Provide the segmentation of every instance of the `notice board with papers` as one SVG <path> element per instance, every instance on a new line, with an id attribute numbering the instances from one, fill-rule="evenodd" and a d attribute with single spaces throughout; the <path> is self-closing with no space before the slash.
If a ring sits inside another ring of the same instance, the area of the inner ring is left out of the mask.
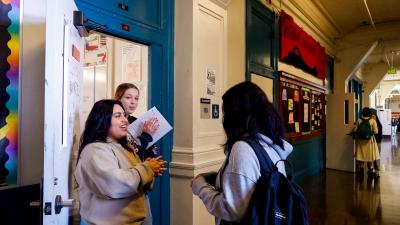
<path id="1" fill-rule="evenodd" d="M 278 99 L 279 97 L 278 105 L 284 124 L 286 133 L 285 134 L 286 138 L 293 140 L 306 138 L 312 136 L 317 135 L 324 131 L 325 123 L 325 89 L 319 85 L 282 71 L 281 70 L 279 78 L 279 92 Z"/>

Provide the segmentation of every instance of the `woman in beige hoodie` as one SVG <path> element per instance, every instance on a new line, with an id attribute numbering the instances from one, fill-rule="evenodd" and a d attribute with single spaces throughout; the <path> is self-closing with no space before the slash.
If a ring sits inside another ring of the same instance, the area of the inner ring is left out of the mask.
<path id="1" fill-rule="evenodd" d="M 76 180 L 78 184 L 78 189 L 80 204 L 80 213 L 83 220 L 86 224 L 107 225 L 123 224 L 136 225 L 141 225 L 148 214 L 145 199 L 145 192 L 151 190 L 154 180 L 154 176 L 161 176 L 165 170 L 164 166 L 166 162 L 159 157 L 155 158 L 150 158 L 142 163 L 137 154 L 137 148 L 126 141 L 128 121 L 123 106 L 119 100 L 102 100 L 95 103 L 88 117 L 80 143 L 78 163 L 75 173 Z"/>

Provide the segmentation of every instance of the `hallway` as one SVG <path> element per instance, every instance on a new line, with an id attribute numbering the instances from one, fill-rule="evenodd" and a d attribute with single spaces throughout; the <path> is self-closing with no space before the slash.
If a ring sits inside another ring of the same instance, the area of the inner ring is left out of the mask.
<path id="1" fill-rule="evenodd" d="M 380 179 L 374 180 L 371 184 L 367 184 L 367 178 L 362 182 L 356 181 L 355 174 L 341 171 L 332 170 L 328 170 L 324 173 L 305 179 L 301 184 L 304 190 L 308 202 L 310 218 L 310 225 L 391 225 L 400 224 L 400 183 L 399 179 L 400 173 L 399 136 L 395 136 L 392 140 L 388 138 L 382 140 Z"/>

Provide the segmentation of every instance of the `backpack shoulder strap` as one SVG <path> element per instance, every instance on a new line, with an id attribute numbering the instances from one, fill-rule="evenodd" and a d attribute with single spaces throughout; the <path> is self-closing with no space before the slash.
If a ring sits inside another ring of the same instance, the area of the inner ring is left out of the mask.
<path id="1" fill-rule="evenodd" d="M 259 161 L 260 165 L 261 171 L 265 172 L 269 172 L 276 171 L 278 170 L 276 166 L 277 165 L 274 165 L 268 154 L 262 146 L 258 141 L 250 138 L 243 138 L 242 141 L 244 141 L 249 144 L 255 153 Z"/>

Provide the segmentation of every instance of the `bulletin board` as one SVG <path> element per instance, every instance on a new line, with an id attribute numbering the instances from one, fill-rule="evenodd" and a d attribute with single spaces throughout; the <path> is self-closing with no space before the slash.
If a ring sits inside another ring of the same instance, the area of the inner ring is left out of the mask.
<path id="1" fill-rule="evenodd" d="M 279 78 L 279 102 L 278 106 L 283 118 L 286 133 L 285 134 L 286 138 L 294 140 L 301 139 L 320 134 L 324 132 L 325 124 L 325 90 L 323 87 L 282 71 L 281 70 Z"/>

